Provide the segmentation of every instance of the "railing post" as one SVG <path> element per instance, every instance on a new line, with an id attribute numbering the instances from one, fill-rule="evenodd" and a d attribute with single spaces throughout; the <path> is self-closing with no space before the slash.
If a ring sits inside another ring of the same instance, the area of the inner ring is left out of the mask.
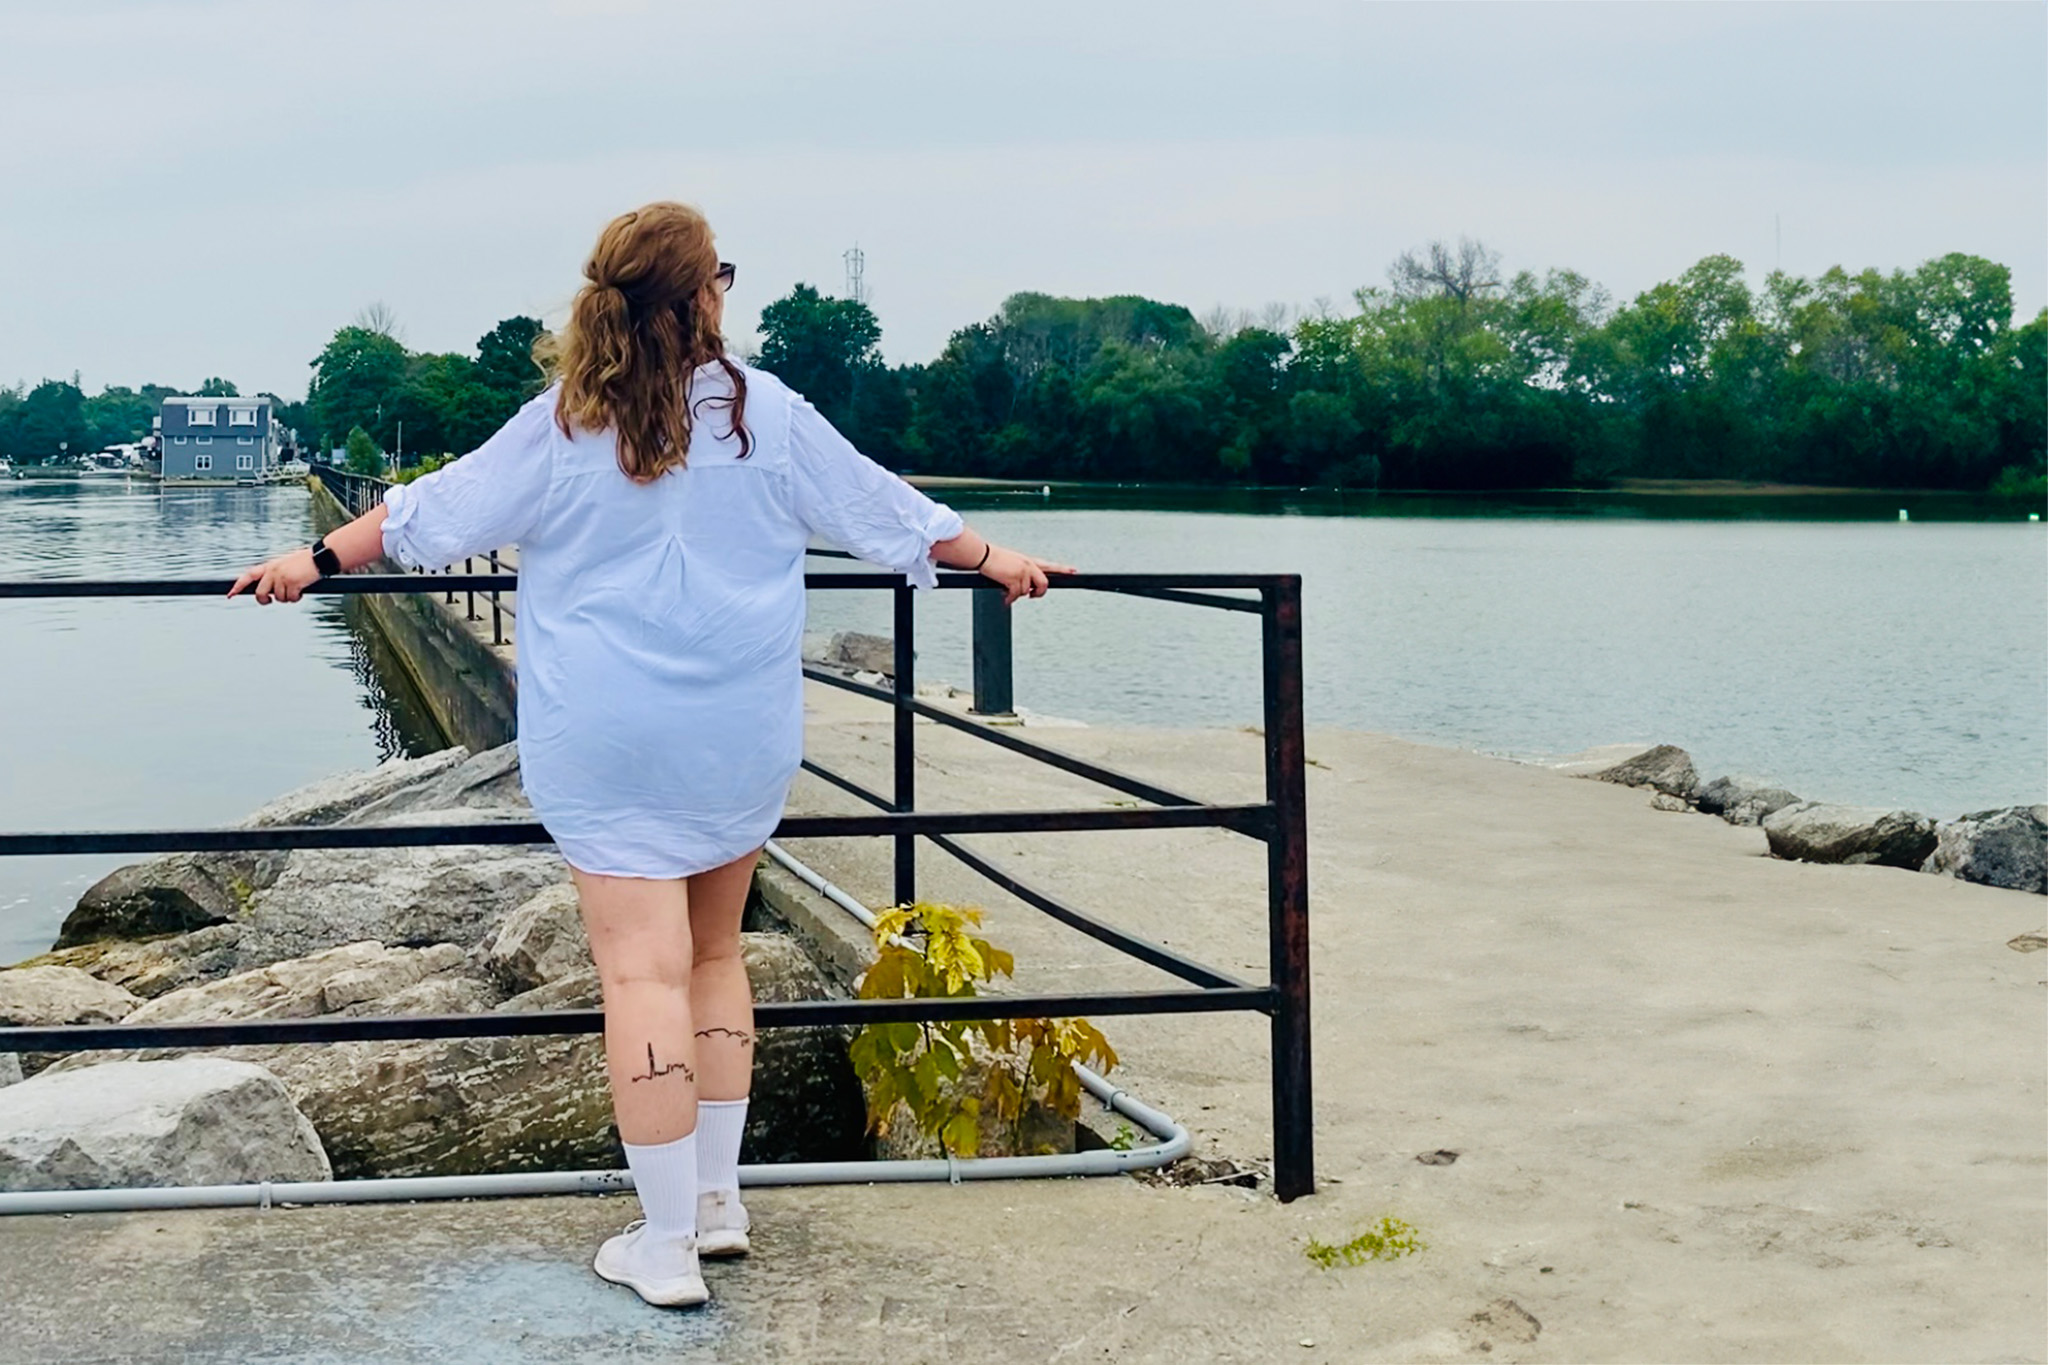
<path id="1" fill-rule="evenodd" d="M 914 671 L 914 589 L 907 584 L 894 589 L 894 726 L 893 735 L 895 808 L 899 811 L 913 811 L 915 783 L 914 716 L 909 703 L 915 698 Z M 894 864 L 894 899 L 897 904 L 910 904 L 916 901 L 916 842 L 914 834 L 895 835 Z"/>
<path id="2" fill-rule="evenodd" d="M 503 645 L 502 621 L 499 591 L 494 588 L 490 593 L 490 598 L 493 632 L 493 645 Z M 499 555 L 495 549 L 488 554 L 488 563 L 493 576 L 501 571 Z"/>
<path id="3" fill-rule="evenodd" d="M 477 620 L 475 597 L 475 592 L 472 588 L 467 590 L 466 609 L 466 620 L 473 622 Z M 474 573 L 473 564 L 473 556 L 466 556 L 464 563 L 464 575 L 470 575 Z"/>
<path id="4" fill-rule="evenodd" d="M 973 712 L 982 715 L 1010 715 L 1014 712 L 1012 629 L 1011 610 L 1003 603 L 1003 589 L 991 587 L 972 590 L 972 662 L 974 695 Z"/>
<path id="5" fill-rule="evenodd" d="M 1271 1019 L 1275 1194 L 1284 1203 L 1315 1191 L 1310 1030 L 1310 964 L 1300 577 L 1290 574 L 1262 592 L 1266 790 L 1277 816 L 1268 847 L 1269 936 L 1270 977 L 1278 996 Z"/>

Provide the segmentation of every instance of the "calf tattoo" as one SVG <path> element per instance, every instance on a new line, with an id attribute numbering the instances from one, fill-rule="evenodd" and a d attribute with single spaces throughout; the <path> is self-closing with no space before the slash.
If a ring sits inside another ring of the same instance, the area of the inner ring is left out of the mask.
<path id="1" fill-rule="evenodd" d="M 729 1037 L 743 1047 L 750 1046 L 753 1040 L 753 1035 L 747 1031 L 721 1027 L 712 1027 L 696 1031 L 696 1036 L 702 1038 L 717 1036 Z"/>
<path id="2" fill-rule="evenodd" d="M 694 1073 L 686 1063 L 680 1060 L 664 1066 L 657 1067 L 651 1041 L 647 1047 L 649 1073 L 645 1075 L 635 1075 L 628 1078 L 633 1081 L 653 1079 L 679 1070 L 686 1081 L 695 1082 Z"/>

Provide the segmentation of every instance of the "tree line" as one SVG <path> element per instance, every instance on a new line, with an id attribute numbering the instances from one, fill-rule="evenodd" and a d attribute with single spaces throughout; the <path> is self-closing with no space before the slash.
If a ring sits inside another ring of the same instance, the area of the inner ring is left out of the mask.
<path id="1" fill-rule="evenodd" d="M 937 358 L 922 364 L 884 364 L 879 323 L 869 306 L 801 284 L 762 310 L 756 362 L 800 390 L 865 451 L 900 471 L 1037 479 L 1461 490 L 1594 486 L 1626 478 L 1725 479 L 2048 494 L 2048 310 L 2016 326 L 2008 269 L 1983 258 L 1954 253 L 1903 271 L 1831 269 L 1812 279 L 1774 272 L 1752 290 L 1738 260 L 1718 254 L 1618 305 L 1597 284 L 1570 270 L 1504 275 L 1496 252 L 1468 239 L 1408 251 L 1346 307 L 1197 317 L 1185 307 L 1132 295 L 1086 300 L 1016 293 L 990 318 L 955 331 Z M 314 452 L 344 448 L 368 472 L 474 449 L 545 381 L 532 356 L 540 322 L 510 317 L 479 339 L 475 354 L 409 352 L 379 307 L 338 330 L 316 358 L 306 401 L 279 404 L 278 415 Z M 0 451 L 32 459 L 139 438 L 168 388 L 152 385 L 86 397 L 75 381 L 0 391 Z"/>
<path id="2" fill-rule="evenodd" d="M 863 449 L 900 469 L 990 477 L 1459 490 L 1602 485 L 1622 478 L 1720 479 L 2048 494 L 2048 310 L 2016 327 L 2007 268 L 1955 253 L 1904 271 L 1832 269 L 1812 279 L 1774 272 L 1753 291 L 1738 260 L 1719 254 L 1617 306 L 1596 284 L 1569 270 L 1503 275 L 1495 252 L 1470 241 L 1431 244 L 1394 261 L 1386 285 L 1357 290 L 1349 309 L 1318 308 L 1288 325 L 1284 310 L 1198 318 L 1184 307 L 1133 296 L 1081 300 L 1017 293 L 990 319 L 958 330 L 929 364 L 886 366 L 879 358 L 880 329 L 866 305 L 801 286 L 763 311 L 759 362 L 805 393 Z"/>

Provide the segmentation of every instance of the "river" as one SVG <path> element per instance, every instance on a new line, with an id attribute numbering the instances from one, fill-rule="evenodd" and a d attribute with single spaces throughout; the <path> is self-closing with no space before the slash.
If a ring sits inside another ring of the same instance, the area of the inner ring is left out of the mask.
<path id="1" fill-rule="evenodd" d="M 1929 499 L 1902 525 L 1890 499 L 1236 497 L 1060 490 L 1050 496 L 948 495 L 995 538 L 1096 571 L 1298 571 L 1305 576 L 1305 688 L 1310 725 L 1363 728 L 1522 758 L 1629 740 L 1684 744 L 1709 776 L 1732 770 L 1767 776 L 1810 798 L 1909 806 L 1936 815 L 2048 798 L 2048 542 L 2042 526 L 1978 501 Z M 384 685 L 339 600 L 315 597 L 297 611 L 190 599 L 64 599 L 0 602 L 0 830 L 223 825 L 295 784 L 439 743 L 416 706 Z M 1021 607 L 1016 618 L 1017 702 L 1031 711 L 1099 723 L 1250 724 L 1259 718 L 1256 620 L 1154 601 L 1070 592 Z M 217 576 L 312 535 L 307 492 L 295 486 L 220 490 L 92 480 L 0 483 L 0 577 Z M 0 859 L 0 963 L 44 949 L 82 888 L 121 858 Z M 949 592 L 920 601 L 920 678 L 968 683 L 967 599 Z M 812 629 L 887 629 L 889 607 L 881 594 L 814 593 Z"/>

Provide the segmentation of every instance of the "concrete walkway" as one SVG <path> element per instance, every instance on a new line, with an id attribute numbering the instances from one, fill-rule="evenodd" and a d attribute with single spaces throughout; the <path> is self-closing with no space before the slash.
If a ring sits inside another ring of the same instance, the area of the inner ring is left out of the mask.
<path id="1" fill-rule="evenodd" d="M 760 1191 L 750 1197 L 762 1231 L 752 1263 L 716 1268 L 709 1313 L 662 1315 L 589 1275 L 589 1252 L 636 1211 L 626 1198 L 0 1220 L 0 1357 L 7 1360 L 720 1361 L 2039 1360 L 2048 1355 L 2047 958 L 2005 946 L 2044 923 L 2044 899 L 1886 869 L 1797 866 L 1766 859 L 1760 832 L 1651 808 L 1644 794 L 1520 765 L 1358 733 L 1315 733 L 1310 750 L 1320 1193 L 1286 1207 L 1246 1190 L 1152 1188 L 1130 1181 Z M 1262 859 L 1257 845 L 1218 831 L 974 839 L 1031 880 L 1138 931 L 1230 968 L 1263 971 Z M 1130 1089 L 1192 1125 L 1201 1152 L 1257 1161 L 1270 1154 L 1262 1018 L 1106 1020 Z M 926 896 L 986 905 L 989 937 L 1017 953 L 1021 987 L 1157 986 L 1165 979 L 1040 919 L 934 854 L 920 864 Z M 1257 796 L 1260 741 L 1245 732 L 1044 731 L 1046 741 L 1220 800 Z M 1121 799 L 934 726 L 920 728 L 920 805 L 1024 808 Z M 814 688 L 812 755 L 881 786 L 889 768 L 883 709 Z M 1341 1242 L 1385 1214 L 1419 1228 L 1427 1249 L 1400 1261 L 1320 1271 L 1302 1255 L 1308 1237 Z M 882 845 L 819 840 L 798 852 L 871 901 L 887 894 Z M 797 810 L 854 810 L 851 800 L 805 778 Z"/>

